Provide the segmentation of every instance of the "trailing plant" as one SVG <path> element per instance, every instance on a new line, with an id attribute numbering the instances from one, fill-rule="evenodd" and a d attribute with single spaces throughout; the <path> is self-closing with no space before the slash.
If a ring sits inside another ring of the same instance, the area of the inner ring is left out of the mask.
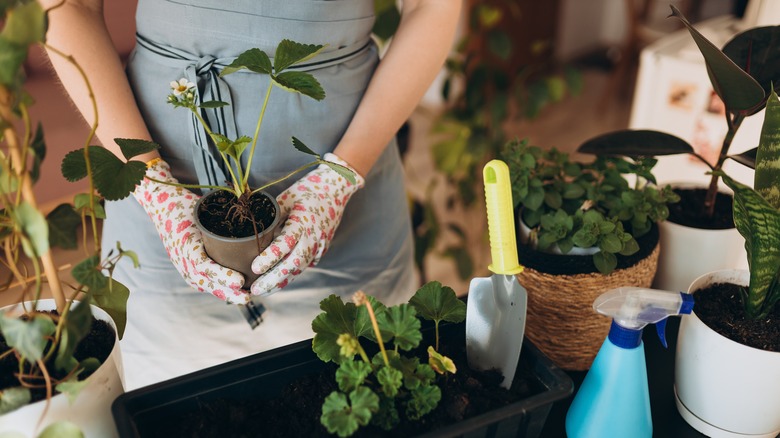
<path id="1" fill-rule="evenodd" d="M 220 108 L 229 105 L 225 102 L 214 100 L 200 103 L 195 89 L 196 85 L 185 78 L 170 83 L 172 92 L 167 96 L 167 102 L 175 107 L 188 109 L 195 117 L 213 142 L 224 164 L 229 180 L 226 185 L 181 184 L 151 179 L 156 182 L 192 189 L 205 189 L 224 190 L 233 194 L 237 201 L 232 220 L 239 221 L 255 221 L 247 211 L 249 199 L 252 195 L 284 180 L 306 169 L 324 163 L 352 183 L 356 182 L 354 173 L 345 166 L 325 160 L 300 140 L 292 136 L 292 144 L 297 150 L 315 157 L 313 161 L 301 166 L 282 177 L 258 187 L 250 187 L 249 180 L 251 165 L 253 161 L 263 119 L 265 115 L 272 90 L 276 87 L 291 92 L 296 92 L 319 101 L 325 98 L 325 93 L 319 82 L 310 73 L 286 69 L 313 58 L 326 47 L 322 45 L 302 44 L 285 39 L 280 42 L 275 51 L 273 63 L 265 52 L 257 48 L 250 49 L 242 53 L 229 65 L 220 72 L 221 77 L 246 69 L 251 72 L 266 75 L 270 78 L 260 109 L 253 137 L 243 136 L 233 139 L 212 130 L 201 114 L 203 110 Z M 130 142 L 152 148 L 160 147 L 154 143 L 141 140 L 131 140 L 115 139 L 120 146 L 123 142 Z M 245 164 L 241 162 L 244 152 L 248 153 Z"/>
<path id="2" fill-rule="evenodd" d="M 453 56 L 446 61 L 446 71 L 441 91 L 445 106 L 444 111 L 434 122 L 433 132 L 437 140 L 431 150 L 435 169 L 443 175 L 444 182 L 434 180 L 421 201 L 414 202 L 414 212 L 417 264 L 424 273 L 424 255 L 435 249 L 446 233 L 456 241 L 443 249 L 443 255 L 454 260 L 460 277 L 464 279 L 472 277 L 473 265 L 467 242 L 467 233 L 460 224 L 450 219 L 454 211 L 472 209 L 479 198 L 484 163 L 497 157 L 507 140 L 506 124 L 526 119 L 533 119 L 545 108 L 581 91 L 582 77 L 575 69 L 558 67 L 551 62 L 553 45 L 545 36 L 529 42 L 529 35 L 519 35 L 517 28 L 539 18 L 533 13 L 539 6 L 533 2 L 518 2 L 514 0 L 489 0 L 469 3 L 466 9 L 466 28 Z M 440 190 L 447 190 L 446 214 L 437 214 L 433 201 L 440 198 Z"/>
<path id="3" fill-rule="evenodd" d="M 339 363 L 335 376 L 339 389 L 331 393 L 323 403 L 321 421 L 328 431 L 343 437 L 351 435 L 361 427 L 372 424 L 390 431 L 403 417 L 416 421 L 437 407 L 441 398 L 441 391 L 437 384 L 437 379 L 446 378 L 446 373 L 456 373 L 456 368 L 451 359 L 438 353 L 439 337 L 438 326 L 441 321 L 458 323 L 466 319 L 465 303 L 457 299 L 455 291 L 437 282 L 429 282 L 417 291 L 408 303 L 388 307 L 359 291 L 354 297 L 354 303 L 345 303 L 335 294 L 320 302 L 320 307 L 324 312 L 317 316 L 312 323 L 314 334 L 312 349 L 322 361 Z M 404 355 L 419 347 L 422 340 L 421 323 L 419 317 L 434 321 L 436 325 L 435 346 L 427 346 L 428 362 L 422 364 L 419 357 Z M 379 351 L 370 357 L 360 339 L 370 341 Z"/>
<path id="4" fill-rule="evenodd" d="M 661 188 L 655 187 L 655 179 L 651 171 L 657 160 L 651 158 L 625 159 L 620 157 L 600 156 L 588 164 L 572 161 L 567 154 L 554 149 L 546 150 L 529 145 L 527 141 L 514 140 L 506 144 L 501 156 L 509 167 L 515 208 L 520 208 L 520 219 L 530 230 L 531 245 L 542 251 L 551 251 L 555 246 L 565 255 L 575 247 L 599 249 L 593 255 L 593 264 L 603 275 L 612 272 L 617 264 L 617 255 L 631 255 L 640 249 L 635 238 L 646 234 L 656 222 L 666 219 L 669 213 L 667 204 L 680 200 L 668 185 Z M 636 180 L 632 188 L 627 178 L 631 174 Z"/>
<path id="5" fill-rule="evenodd" d="M 762 319 L 767 317 L 780 299 L 780 102 L 773 88 L 766 104 L 766 110 L 756 157 L 754 189 L 732 179 L 722 172 L 718 174 L 734 192 L 734 221 L 737 229 L 744 238 L 750 273 L 750 282 L 748 288 L 743 290 L 742 298 L 746 317 L 752 319 Z"/>
<path id="6" fill-rule="evenodd" d="M 129 257 L 139 266 L 135 254 L 122 248 L 120 244 L 103 259 L 98 220 L 105 218 L 102 199 L 121 199 L 128 195 L 143 176 L 144 163 L 131 161 L 132 157 L 146 150 L 134 144 L 121 145 L 128 163 L 123 162 L 101 147 L 90 145 L 97 129 L 98 115 L 93 97 L 94 119 L 83 149 L 70 155 L 78 173 L 87 179 L 89 187 L 86 193 L 76 194 L 73 203 L 60 205 L 46 215 L 37 202 L 34 187 L 40 175 L 46 148 L 42 125 L 31 120 L 30 107 L 35 103 L 25 89 L 24 63 L 33 44 L 42 46 L 53 56 L 61 56 L 80 72 L 92 97 L 90 84 L 76 60 L 46 43 L 48 13 L 36 0 L 19 0 L 0 3 L 2 29 L 0 33 L 0 136 L 3 145 L 0 153 L 0 243 L 3 253 L 2 264 L 10 271 L 1 288 L 6 294 L 21 290 L 16 307 L 0 314 L 0 331 L 6 342 L 0 355 L 2 361 L 16 361 L 18 386 L 0 390 L 0 416 L 32 402 L 34 391 L 43 392 L 48 399 L 56 392 L 63 392 L 74 398 L 84 385 L 84 381 L 100 364 L 96 358 L 77 359 L 74 355 L 76 348 L 89 333 L 93 320 L 89 303 L 100 307 L 113 317 L 121 338 L 125 326 L 128 289 L 111 277 L 120 258 Z M 74 266 L 71 273 L 75 283 L 62 281 L 52 256 L 52 248 L 75 249 L 78 245 L 77 228 L 83 229 L 85 258 Z M 67 421 L 60 421 L 46 428 L 41 435 L 77 436 L 78 428 Z M 46 285 L 56 302 L 56 312 L 40 312 L 35 309 Z M 90 233 L 94 244 L 87 244 Z"/>
<path id="7" fill-rule="evenodd" d="M 713 215 L 719 180 L 723 174 L 722 169 L 726 160 L 731 159 L 749 167 L 755 167 L 756 148 L 731 156 L 729 152 L 733 140 L 744 120 L 764 108 L 770 93 L 771 82 L 780 76 L 780 28 L 776 26 L 753 28 L 738 34 L 719 49 L 694 28 L 676 7 L 671 6 L 672 15 L 685 25 L 703 57 L 713 89 L 724 103 L 726 115 L 727 132 L 723 140 L 716 163 L 712 164 L 695 152 L 692 146 L 683 140 L 669 134 L 647 130 L 626 130 L 606 134 L 582 145 L 577 151 L 601 155 L 610 154 L 633 156 L 658 156 L 685 153 L 695 157 L 709 168 L 711 177 L 703 207 L 708 217 Z"/>

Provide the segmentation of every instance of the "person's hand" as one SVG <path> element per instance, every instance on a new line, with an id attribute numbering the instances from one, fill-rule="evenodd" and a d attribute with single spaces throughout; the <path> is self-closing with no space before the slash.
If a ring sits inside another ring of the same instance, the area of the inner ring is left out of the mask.
<path id="1" fill-rule="evenodd" d="M 326 251 L 340 222 L 346 205 L 351 196 L 365 184 L 364 179 L 337 156 L 328 152 L 323 158 L 328 161 L 342 165 L 352 170 L 356 178 L 356 184 L 352 184 L 326 164 L 322 164 L 289 187 L 277 197 L 282 217 L 286 219 L 280 235 L 252 262 L 252 271 L 257 274 L 262 274 L 251 286 L 252 293 L 256 295 L 267 295 L 282 289 L 307 267 L 316 265 Z"/>
<path id="2" fill-rule="evenodd" d="M 147 213 L 154 224 L 171 261 L 177 270 L 190 286 L 201 292 L 207 292 L 231 304 L 246 304 L 250 298 L 248 292 L 241 289 L 244 283 L 244 279 L 241 273 L 219 265 L 208 257 L 204 249 L 201 234 L 194 223 L 194 206 L 200 197 L 185 188 L 160 183 L 152 180 L 174 183 L 178 182 L 171 174 L 169 165 L 159 158 L 149 163 L 145 178 L 132 193 Z"/>

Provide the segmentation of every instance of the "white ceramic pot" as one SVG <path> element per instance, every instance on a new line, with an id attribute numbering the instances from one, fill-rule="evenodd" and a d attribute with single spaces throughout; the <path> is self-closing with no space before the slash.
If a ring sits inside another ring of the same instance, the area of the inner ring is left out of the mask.
<path id="1" fill-rule="evenodd" d="M 744 246 L 744 239 L 735 228 L 722 230 L 713 230 L 694 228 L 677 224 L 667 221 L 659 222 L 660 244 L 661 248 L 657 271 L 653 284 L 653 288 L 675 291 L 684 291 L 700 276 L 710 272 L 726 269 L 747 269 L 747 258 Z M 671 184 L 675 187 L 699 187 L 694 184 L 678 184 Z"/>
<path id="2" fill-rule="evenodd" d="M 780 431 L 780 353 L 760 350 L 737 343 L 713 331 L 696 316 L 694 304 L 694 313 L 682 317 L 678 339 L 675 369 L 675 394 L 678 411 L 691 426 L 710 437 L 776 437 Z M 714 283 L 732 283 L 746 286 L 749 282 L 749 272 L 744 270 L 723 270 L 703 275 L 693 282 L 689 289 L 690 293 Z"/>
<path id="3" fill-rule="evenodd" d="M 52 397 L 47 408 L 45 399 L 4 415 L 0 416 L 0 435 L 15 432 L 25 437 L 36 437 L 46 426 L 59 421 L 68 421 L 80 427 L 86 438 L 109 438 L 118 436 L 116 430 L 111 412 L 111 405 L 116 398 L 124 392 L 123 371 L 118 337 L 115 336 L 114 346 L 108 358 L 87 380 L 87 384 L 71 404 L 66 395 L 60 394 Z M 107 313 L 92 305 L 92 313 L 95 318 L 109 323 L 116 333 L 115 323 Z M 56 307 L 53 299 L 39 300 L 37 308 L 41 310 L 52 310 Z M 10 306 L 0 310 L 14 312 Z"/>

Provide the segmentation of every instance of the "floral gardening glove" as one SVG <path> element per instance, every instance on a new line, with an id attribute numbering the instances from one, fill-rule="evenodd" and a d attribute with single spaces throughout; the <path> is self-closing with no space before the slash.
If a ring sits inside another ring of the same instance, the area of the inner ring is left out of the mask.
<path id="1" fill-rule="evenodd" d="M 207 292 L 231 304 L 246 304 L 249 300 L 249 294 L 241 289 L 245 280 L 242 274 L 218 264 L 208 257 L 204 249 L 201 234 L 194 224 L 194 206 L 200 197 L 186 189 L 156 182 L 149 179 L 174 183 L 178 182 L 171 174 L 169 165 L 161 159 L 149 161 L 145 179 L 136 187 L 133 194 L 152 220 L 157 230 L 170 259 L 177 270 L 190 286 L 201 292 Z"/>
<path id="2" fill-rule="evenodd" d="M 364 186 L 365 180 L 353 169 L 357 182 L 352 184 L 326 164 L 320 164 L 317 168 L 296 182 L 277 197 L 282 217 L 286 219 L 280 235 L 253 261 L 251 268 L 257 274 L 262 274 L 251 286 L 252 293 L 258 295 L 267 295 L 280 290 L 301 273 L 306 267 L 316 265 L 326 251 L 340 222 L 347 202 L 356 191 Z M 323 158 L 351 169 L 346 163 L 333 153 L 326 153 Z"/>

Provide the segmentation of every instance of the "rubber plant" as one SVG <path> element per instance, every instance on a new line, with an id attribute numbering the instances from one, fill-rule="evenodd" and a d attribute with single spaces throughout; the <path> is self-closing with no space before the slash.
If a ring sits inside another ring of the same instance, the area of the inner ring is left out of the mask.
<path id="1" fill-rule="evenodd" d="M 525 119 L 533 119 L 545 108 L 580 92 L 583 80 L 577 70 L 567 67 L 560 69 L 550 61 L 553 46 L 546 36 L 529 41 L 527 37 L 517 37 L 517 27 L 537 18 L 533 12 L 540 7 L 532 2 L 518 2 L 514 0 L 489 0 L 469 3 L 466 7 L 466 27 L 453 55 L 447 61 L 441 92 L 445 110 L 435 118 L 432 133 L 436 140 L 431 149 L 435 169 L 443 176 L 442 180 L 433 179 L 424 196 L 413 204 L 417 264 L 424 273 L 424 256 L 435 249 L 454 261 L 461 279 L 472 277 L 473 265 L 467 244 L 468 234 L 458 222 L 450 219 L 455 214 L 437 214 L 434 204 L 443 189 L 447 195 L 446 213 L 473 208 L 479 198 L 482 169 L 485 163 L 498 156 L 507 139 L 505 124 Z M 441 242 L 454 242 L 441 249 Z"/>
<path id="2" fill-rule="evenodd" d="M 466 316 L 465 303 L 457 298 L 452 289 L 434 281 L 426 284 L 418 290 L 408 303 L 387 307 L 375 299 L 360 292 L 355 294 L 353 302 L 344 303 L 339 296 L 332 295 L 319 304 L 323 312 L 311 323 L 315 335 L 312 342 L 312 349 L 322 361 L 340 364 L 334 375 L 340 389 L 327 396 L 323 404 L 321 422 L 329 432 L 343 437 L 352 435 L 362 426 L 372 424 L 389 431 L 396 426 L 402 417 L 417 421 L 437 406 L 441 398 L 441 392 L 436 380 L 457 371 L 451 359 L 438 353 L 439 343 L 439 322 L 446 321 L 455 323 L 464 321 Z M 427 347 L 428 363 L 421 363 L 418 357 L 410 354 L 412 350 L 418 348 L 423 338 L 420 317 L 434 321 L 436 329 L 435 344 Z M 377 346 L 379 351 L 370 358 L 360 339 Z"/>
<path id="3" fill-rule="evenodd" d="M 706 165 L 710 170 L 711 178 L 703 205 L 705 217 L 712 216 L 723 166 L 727 159 L 731 159 L 749 167 L 755 168 L 756 148 L 732 156 L 729 152 L 734 137 L 745 119 L 757 113 L 766 106 L 772 82 L 780 78 L 780 27 L 771 26 L 749 29 L 736 35 L 720 49 L 698 32 L 676 7 L 672 5 L 672 17 L 680 20 L 686 27 L 704 59 L 711 85 L 725 105 L 727 132 L 723 140 L 717 161 L 714 165 L 695 152 L 689 143 L 673 135 L 653 130 L 626 130 L 611 132 L 580 145 L 579 152 L 601 155 L 608 154 L 634 156 L 656 156 L 680 154 L 690 154 Z"/>
<path id="4" fill-rule="evenodd" d="M 69 172 L 87 179 L 88 191 L 75 195 L 73 203 L 61 204 L 46 215 L 36 200 L 34 185 L 38 180 L 46 150 L 42 124 L 31 121 L 30 108 L 34 102 L 25 89 L 24 63 L 32 46 L 42 46 L 53 56 L 61 56 L 78 69 L 91 93 L 89 82 L 75 59 L 46 43 L 48 14 L 37 1 L 29 0 L 0 2 L 0 101 L 0 204 L 0 243 L 3 253 L 2 263 L 9 273 L 2 281 L 2 289 L 6 295 L 18 293 L 19 301 L 13 306 L 22 316 L 10 316 L 5 312 L 0 313 L 0 332 L 5 340 L 0 355 L 1 360 L 19 363 L 15 374 L 18 385 L 0 390 L 0 416 L 30 403 L 37 391 L 43 393 L 47 399 L 59 391 L 76 397 L 86 378 L 100 365 L 96 358 L 75 358 L 75 349 L 89 334 L 93 319 L 89 303 L 102 308 L 113 318 L 121 338 L 125 324 L 128 289 L 111 277 L 118 259 L 130 257 L 138 264 L 133 253 L 122 248 L 118 241 L 106 258 L 101 258 L 101 244 L 98 223 L 105 215 L 101 201 L 126 198 L 143 176 L 145 164 L 131 159 L 147 150 L 136 144 L 120 144 L 127 163 L 100 146 L 91 146 L 98 125 L 98 116 L 93 98 L 94 119 L 82 149 L 69 154 Z M 78 245 L 77 228 L 83 228 L 85 257 L 70 270 L 75 283 L 63 281 L 52 257 L 52 248 L 75 249 Z M 49 425 L 41 436 L 79 436 L 78 428 L 65 420 Z M 35 305 L 42 297 L 47 285 L 56 303 L 56 312 L 38 312 Z M 95 243 L 87 244 L 90 234 Z"/>

